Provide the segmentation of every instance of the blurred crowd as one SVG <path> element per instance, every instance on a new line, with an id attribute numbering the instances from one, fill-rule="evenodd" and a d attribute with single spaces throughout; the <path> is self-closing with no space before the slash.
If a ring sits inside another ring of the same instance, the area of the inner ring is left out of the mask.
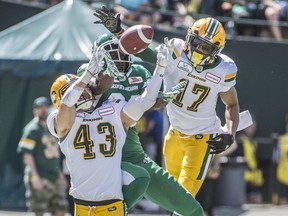
<path id="1" fill-rule="evenodd" d="M 281 24 L 281 21 L 287 21 L 288 17 L 288 5 L 286 0 L 277 1 L 279 0 L 160 0 L 156 1 L 148 0 L 131 1 L 123 0 L 115 0 L 115 5 L 114 10 L 122 14 L 123 14 L 125 20 L 133 20 L 145 24 L 160 25 L 158 24 L 171 26 L 178 28 L 186 29 L 194 20 L 206 15 L 215 16 L 219 19 L 223 18 L 223 22 L 226 23 L 226 28 L 237 28 L 237 33 L 242 35 L 261 36 L 266 33 L 277 40 L 282 40 L 284 36 L 282 29 L 286 26 Z M 260 22 L 254 24 L 238 21 L 243 19 L 254 19 L 260 21 Z M 232 20 L 240 24 L 235 26 L 231 22 L 227 22 L 227 20 Z M 254 28 L 256 27 L 263 27 L 261 28 Z M 263 31 L 269 29 L 269 31 Z"/>
<path id="2" fill-rule="evenodd" d="M 288 21 L 288 0 L 111 0 L 107 1 L 95 0 L 83 0 L 94 7 L 104 4 L 109 7 L 122 14 L 122 18 L 124 22 L 135 22 L 149 25 L 165 27 L 172 27 L 185 30 L 197 19 L 207 15 L 214 16 L 224 23 L 228 33 L 241 35 L 269 37 L 277 40 L 281 40 L 287 38 L 287 22 L 285 25 L 285 21 Z M 35 5 L 40 4 L 50 6 L 55 5 L 63 0 L 14 0 L 20 2 L 30 3 Z"/>

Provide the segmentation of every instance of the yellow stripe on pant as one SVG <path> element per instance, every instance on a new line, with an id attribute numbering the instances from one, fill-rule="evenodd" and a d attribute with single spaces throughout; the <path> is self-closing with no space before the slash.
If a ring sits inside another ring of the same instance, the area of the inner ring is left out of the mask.
<path id="1" fill-rule="evenodd" d="M 170 126 L 168 133 L 165 137 L 163 150 L 165 161 L 167 171 L 177 179 L 179 183 L 195 196 L 199 190 L 204 180 L 213 157 L 213 155 L 209 154 L 210 150 L 206 141 L 209 140 L 210 134 L 203 134 L 191 135 L 191 136 L 183 134 L 177 130 Z"/>

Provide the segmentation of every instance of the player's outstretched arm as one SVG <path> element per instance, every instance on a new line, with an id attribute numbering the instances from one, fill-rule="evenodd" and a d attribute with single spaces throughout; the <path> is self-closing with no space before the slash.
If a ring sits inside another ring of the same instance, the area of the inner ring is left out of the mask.
<path id="1" fill-rule="evenodd" d="M 58 137 L 61 138 L 67 135 L 73 124 L 76 116 L 76 109 L 75 105 L 78 101 L 84 90 L 91 79 L 93 77 L 97 76 L 101 67 L 100 68 L 100 64 L 103 59 L 105 55 L 105 50 L 95 50 L 89 62 L 88 66 L 85 71 L 78 80 L 69 87 L 64 94 L 60 104 L 59 111 L 55 118 L 55 124 L 57 132 Z"/>
<path id="2" fill-rule="evenodd" d="M 143 94 L 140 95 L 136 97 L 130 99 L 127 104 L 123 107 L 121 114 L 121 116 L 124 126 L 127 128 L 133 124 L 140 119 L 144 112 L 151 108 L 155 103 L 159 93 L 162 84 L 164 72 L 165 72 L 167 65 L 168 54 L 168 50 L 164 43 L 159 48 L 157 56 L 157 63 L 153 75 L 146 88 Z"/>

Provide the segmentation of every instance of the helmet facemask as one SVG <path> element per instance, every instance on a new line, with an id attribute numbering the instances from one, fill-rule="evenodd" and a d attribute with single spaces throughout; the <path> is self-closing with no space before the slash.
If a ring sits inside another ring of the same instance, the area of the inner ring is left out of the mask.
<path id="1" fill-rule="evenodd" d="M 121 52 L 120 51 L 118 47 L 119 43 L 118 39 L 114 38 L 111 39 L 105 42 L 98 46 L 103 46 L 109 56 L 113 61 L 118 70 L 119 73 L 127 73 L 133 63 L 131 55 L 127 55 Z M 97 46 L 96 44 L 95 46 Z"/>
<path id="2" fill-rule="evenodd" d="M 193 62 L 193 66 L 196 68 L 197 65 L 202 65 L 200 66 L 211 64 L 214 60 L 216 56 L 221 50 L 222 49 L 208 40 L 202 37 L 200 37 L 195 33 L 193 33 L 188 36 L 188 40 L 186 42 L 187 44 L 188 58 Z"/>

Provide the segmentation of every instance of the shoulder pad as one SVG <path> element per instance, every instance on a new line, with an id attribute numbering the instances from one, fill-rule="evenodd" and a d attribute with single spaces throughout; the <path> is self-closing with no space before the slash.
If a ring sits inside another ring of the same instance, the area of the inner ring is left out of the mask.
<path id="1" fill-rule="evenodd" d="M 223 79 L 225 83 L 231 82 L 231 81 L 235 80 L 237 75 L 238 69 L 235 63 L 232 59 L 227 56 L 223 54 L 220 54 L 219 56 L 221 59 L 220 67 L 222 67 L 221 74 L 223 74 Z"/>

